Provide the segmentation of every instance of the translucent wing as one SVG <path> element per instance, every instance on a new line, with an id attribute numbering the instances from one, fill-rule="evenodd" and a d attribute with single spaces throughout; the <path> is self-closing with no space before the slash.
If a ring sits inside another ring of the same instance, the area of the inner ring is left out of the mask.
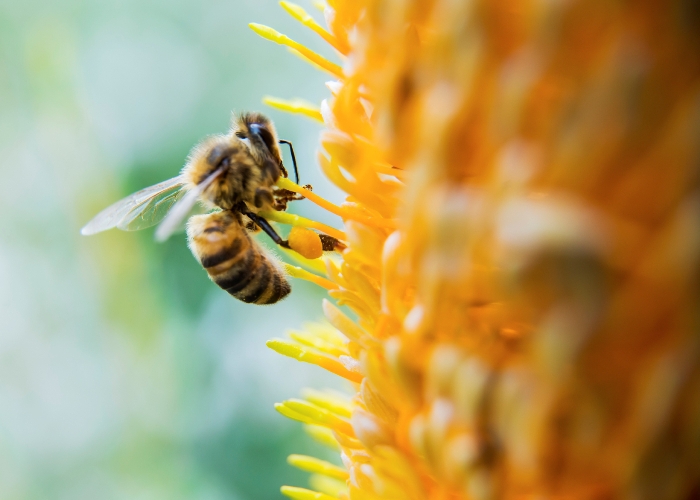
<path id="1" fill-rule="evenodd" d="M 190 212 L 198 200 L 200 196 L 212 182 L 228 168 L 228 166 L 218 168 L 194 188 L 188 191 L 186 195 L 180 199 L 168 213 L 164 220 L 158 227 L 155 233 L 155 239 L 160 242 L 167 240 L 177 229 L 182 221 Z"/>
<path id="2" fill-rule="evenodd" d="M 184 181 L 182 176 L 176 177 L 146 188 L 127 197 L 106 208 L 98 214 L 80 230 L 83 235 L 90 235 L 116 227 L 123 230 L 135 230 L 153 226 L 165 217 L 167 210 L 186 193 L 183 189 Z"/>
<path id="3" fill-rule="evenodd" d="M 138 205 L 128 212 L 117 226 L 118 230 L 133 231 L 150 227 L 155 225 L 165 218 L 170 209 L 185 195 L 187 191 L 181 187 L 178 189 L 172 188 L 161 193 Z"/>

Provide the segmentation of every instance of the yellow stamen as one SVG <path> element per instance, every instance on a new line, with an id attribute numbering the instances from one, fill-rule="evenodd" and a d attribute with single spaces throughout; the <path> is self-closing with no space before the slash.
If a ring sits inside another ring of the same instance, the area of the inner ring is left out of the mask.
<path id="1" fill-rule="evenodd" d="M 310 60 L 335 76 L 339 78 L 343 78 L 342 68 L 338 65 L 329 61 L 323 57 L 299 43 L 280 33 L 270 27 L 256 23 L 250 23 L 249 27 L 260 36 L 276 43 L 290 47 L 296 50 Z"/>
<path id="2" fill-rule="evenodd" d="M 300 6 L 290 2 L 285 1 L 281 1 L 280 4 L 289 14 L 300 22 L 305 26 L 311 29 L 342 54 L 347 54 L 348 50 L 348 46 L 343 46 L 337 38 L 326 30 L 319 24 Z"/>
<path id="3" fill-rule="evenodd" d="M 321 0 L 316 0 L 312 2 L 312 5 L 321 12 L 324 12 L 327 5 L 325 1 Z"/>
<path id="4" fill-rule="evenodd" d="M 317 492 L 303 488 L 288 486 L 282 486 L 280 492 L 286 496 L 294 500 L 338 500 L 338 497 L 334 497 L 326 494 Z"/>
<path id="5" fill-rule="evenodd" d="M 370 226 L 381 227 L 395 228 L 397 225 L 396 221 L 391 219 L 374 218 L 366 217 L 361 215 L 347 210 L 328 201 L 311 191 L 305 189 L 287 178 L 280 178 L 277 183 L 278 187 L 301 194 L 306 198 L 320 206 L 328 211 L 345 219 L 350 219 Z"/>
<path id="6" fill-rule="evenodd" d="M 306 63 L 312 66 L 316 69 L 321 71 L 325 71 L 325 68 L 322 67 L 317 64 L 313 61 L 311 60 L 303 54 L 293 48 L 287 47 L 287 50 L 293 55 L 298 58 L 303 60 Z"/>
<path id="7" fill-rule="evenodd" d="M 324 299 L 322 304 L 324 313 L 329 322 L 350 340 L 359 344 L 365 347 L 375 346 L 378 342 L 353 321 L 344 314 L 328 300 Z"/>
<path id="8" fill-rule="evenodd" d="M 281 354 L 298 360 L 299 361 L 317 365 L 327 370 L 351 381 L 360 383 L 362 380 L 362 375 L 348 370 L 337 358 L 321 353 L 314 352 L 303 347 L 281 339 L 273 339 L 266 342 L 268 347 Z"/>
<path id="9" fill-rule="evenodd" d="M 263 98 L 263 103 L 280 110 L 293 113 L 298 113 L 307 116 L 320 122 L 323 122 L 323 120 L 319 107 L 308 101 L 298 98 L 287 100 L 265 95 Z"/>
<path id="10" fill-rule="evenodd" d="M 347 490 L 347 486 L 346 482 L 320 474 L 312 474 L 309 478 L 309 484 L 312 489 L 316 491 L 340 498 Z"/>
<path id="11" fill-rule="evenodd" d="M 342 480 L 346 480 L 348 477 L 348 472 L 343 468 L 326 461 L 313 457 L 293 454 L 288 457 L 287 461 L 289 464 L 302 470 L 308 472 L 320 474 Z"/>
<path id="12" fill-rule="evenodd" d="M 329 448 L 335 450 L 339 450 L 340 447 L 331 430 L 325 427 L 312 424 L 308 424 L 304 426 L 304 431 L 317 442 L 324 445 Z"/>
<path id="13" fill-rule="evenodd" d="M 267 211 L 262 211 L 258 214 L 267 219 L 284 224 L 288 224 L 294 226 L 298 226 L 316 229 L 340 240 L 346 240 L 346 235 L 341 231 L 326 225 L 297 215 L 284 212 L 280 212 L 275 210 L 271 210 Z"/>
<path id="14" fill-rule="evenodd" d="M 347 348 L 339 347 L 316 336 L 306 332 L 299 332 L 293 331 L 288 333 L 289 337 L 300 344 L 309 346 L 335 357 L 348 354 Z"/>
<path id="15" fill-rule="evenodd" d="M 329 290 L 337 289 L 338 285 L 327 279 L 316 275 L 296 266 L 285 263 L 282 263 L 288 275 L 292 277 L 309 281 Z"/>
<path id="16" fill-rule="evenodd" d="M 319 391 L 307 388 L 302 391 L 303 397 L 308 401 L 318 406 L 326 409 L 343 417 L 349 418 L 351 415 L 351 409 L 349 400 L 332 393 Z"/>
<path id="17" fill-rule="evenodd" d="M 319 274 L 326 274 L 327 270 L 326 264 L 323 259 L 308 259 L 302 256 L 295 251 L 288 249 L 280 247 L 279 249 L 292 260 L 309 269 Z"/>
<path id="18" fill-rule="evenodd" d="M 283 403 L 275 403 L 274 407 L 279 413 L 288 418 L 302 422 L 306 424 L 313 425 L 320 425 L 312 419 L 299 413 L 294 411 L 289 408 Z"/>
<path id="19" fill-rule="evenodd" d="M 291 399 L 282 403 L 289 409 L 305 417 L 314 421 L 319 425 L 323 425 L 351 437 L 355 436 L 354 430 L 348 421 L 325 409 L 303 400 L 297 399 Z"/>

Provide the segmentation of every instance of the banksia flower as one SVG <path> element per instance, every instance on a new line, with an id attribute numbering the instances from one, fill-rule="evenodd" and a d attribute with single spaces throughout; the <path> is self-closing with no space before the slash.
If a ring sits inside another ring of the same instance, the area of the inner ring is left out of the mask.
<path id="1" fill-rule="evenodd" d="M 340 256 L 306 261 L 306 270 L 289 266 L 293 275 L 313 280 L 330 291 L 323 307 L 328 323 L 313 325 L 267 344 L 282 354 L 323 367 L 352 383 L 353 395 L 310 390 L 277 406 L 282 414 L 305 423 L 311 435 L 339 450 L 344 468 L 309 457 L 292 456 L 289 463 L 312 473 L 312 489 L 284 486 L 283 493 L 295 499 L 355 499 L 694 498 L 700 495 L 700 325 L 699 311 L 700 199 L 700 72 L 698 11 L 688 2 L 491 2 L 333 0 L 325 7 L 326 29 L 298 6 L 282 1 L 285 9 L 339 52 L 341 66 L 267 27 L 251 25 L 262 36 L 285 45 L 332 76 L 329 98 L 317 107 L 304 101 L 269 98 L 268 104 L 325 122 L 317 159 L 324 173 L 349 196 L 340 207 L 283 179 L 283 187 L 298 192 L 341 217 L 344 229 L 333 234 L 345 243 Z"/>

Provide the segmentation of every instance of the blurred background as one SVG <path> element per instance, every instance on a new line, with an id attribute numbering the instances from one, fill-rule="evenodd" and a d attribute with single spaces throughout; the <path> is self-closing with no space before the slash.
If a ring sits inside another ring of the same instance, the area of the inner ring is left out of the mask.
<path id="1" fill-rule="evenodd" d="M 329 78 L 273 43 L 260 39 L 246 26 L 250 22 L 266 23 L 331 57 L 322 42 L 286 15 L 275 1 L 237 0 L 0 0 L 0 207 L 0 497 L 4 499 L 280 499 L 280 484 L 305 485 L 305 476 L 285 464 L 288 453 L 325 453 L 300 431 L 300 425 L 276 414 L 272 403 L 297 395 L 303 386 L 323 387 L 338 384 L 321 370 L 275 354 L 265 347 L 265 341 L 309 320 L 321 318 L 322 289 L 295 280 L 291 297 L 270 308 L 239 303 L 212 284 L 188 251 L 183 233 L 156 245 L 152 229 L 132 234 L 115 230 L 83 238 L 78 231 L 98 211 L 130 193 L 178 174 L 191 147 L 205 135 L 227 131 L 232 110 L 261 110 L 274 119 L 280 136 L 294 142 L 302 178 L 326 197 L 339 202 L 340 194 L 319 174 L 314 151 L 320 126 L 305 118 L 276 112 L 261 105 L 261 96 L 301 97 L 317 103 L 328 94 L 323 83 Z M 290 210 L 337 226 L 339 221 L 301 200 Z M 320 19 L 323 15 L 304 0 L 299 3 Z"/>

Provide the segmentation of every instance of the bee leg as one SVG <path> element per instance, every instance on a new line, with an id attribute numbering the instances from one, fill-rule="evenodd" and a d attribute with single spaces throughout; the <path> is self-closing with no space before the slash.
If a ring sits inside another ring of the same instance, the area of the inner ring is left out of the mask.
<path id="1" fill-rule="evenodd" d="M 284 240 L 279 236 L 271 225 L 267 221 L 267 220 L 260 216 L 251 212 L 244 212 L 244 214 L 259 227 L 277 244 L 284 248 L 290 248 L 288 241 Z"/>

